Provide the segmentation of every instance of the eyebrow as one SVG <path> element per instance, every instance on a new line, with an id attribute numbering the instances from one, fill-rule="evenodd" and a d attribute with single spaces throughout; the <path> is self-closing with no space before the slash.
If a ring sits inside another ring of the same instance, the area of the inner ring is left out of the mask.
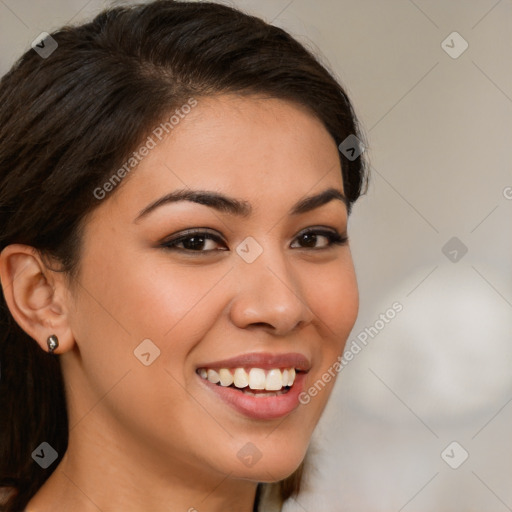
<path id="1" fill-rule="evenodd" d="M 188 201 L 207 206 L 215 209 L 220 212 L 234 215 L 242 217 L 246 217 L 250 216 L 253 210 L 251 204 L 244 200 L 236 199 L 217 192 L 204 190 L 179 189 L 164 196 L 151 203 L 140 211 L 135 220 L 136 222 L 161 206 L 172 203 L 183 201 Z M 289 214 L 293 216 L 306 213 L 322 206 L 334 200 L 340 200 L 346 207 L 348 212 L 350 212 L 350 203 L 344 194 L 340 191 L 331 187 L 315 195 L 304 198 L 300 200 L 290 209 Z"/>

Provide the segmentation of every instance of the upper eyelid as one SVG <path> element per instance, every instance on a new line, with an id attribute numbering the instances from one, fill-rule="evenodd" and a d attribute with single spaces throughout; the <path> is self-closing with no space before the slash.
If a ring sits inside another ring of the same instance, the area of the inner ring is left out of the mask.
<path id="1" fill-rule="evenodd" d="M 187 229 L 176 234 L 171 235 L 164 237 L 161 241 L 161 243 L 176 241 L 186 237 L 201 234 L 208 234 L 221 240 L 224 238 L 216 232 L 213 231 L 208 228 L 190 228 L 192 229 Z"/>

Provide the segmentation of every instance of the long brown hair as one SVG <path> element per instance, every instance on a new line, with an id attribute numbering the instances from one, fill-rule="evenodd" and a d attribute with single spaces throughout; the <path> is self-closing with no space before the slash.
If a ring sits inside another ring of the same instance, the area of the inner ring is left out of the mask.
<path id="1" fill-rule="evenodd" d="M 0 250 L 12 243 L 27 244 L 61 262 L 64 271 L 74 274 L 80 254 L 80 231 L 86 216 L 100 203 L 94 194 L 163 119 L 190 99 L 225 93 L 254 94 L 291 101 L 310 110 L 322 121 L 338 146 L 351 134 L 363 140 L 350 101 L 337 80 L 306 48 L 281 29 L 231 7 L 209 2 L 192 3 L 167 0 L 159 0 L 148 3 L 107 9 L 86 25 L 62 28 L 50 35 L 58 45 L 46 59 L 33 49 L 26 52 L 0 80 Z M 43 440 L 51 444 L 62 458 L 68 443 L 68 424 L 64 386 L 58 357 L 47 355 L 14 321 L 0 292 L 0 489 L 6 490 L 1 512 L 21 511 L 58 464 L 44 471 L 32 460 L 31 453 Z M 351 205 L 366 188 L 367 174 L 363 158 L 348 158 L 340 151 L 344 190 Z M 302 466 L 287 479 L 276 484 L 283 501 L 299 490 Z M 257 496 L 263 495 L 260 483 Z"/>

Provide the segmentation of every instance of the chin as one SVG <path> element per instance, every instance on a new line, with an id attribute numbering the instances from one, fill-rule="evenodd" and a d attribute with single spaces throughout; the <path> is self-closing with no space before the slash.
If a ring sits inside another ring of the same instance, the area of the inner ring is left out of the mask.
<path id="1" fill-rule="evenodd" d="M 284 479 L 291 475 L 300 465 L 304 459 L 307 447 L 297 447 L 293 450 L 289 445 L 273 450 L 269 447 L 263 452 L 258 452 L 249 444 L 246 450 L 247 456 L 244 452 L 240 455 L 241 463 L 231 464 L 228 470 L 232 475 L 242 479 L 266 483 L 276 482 Z"/>

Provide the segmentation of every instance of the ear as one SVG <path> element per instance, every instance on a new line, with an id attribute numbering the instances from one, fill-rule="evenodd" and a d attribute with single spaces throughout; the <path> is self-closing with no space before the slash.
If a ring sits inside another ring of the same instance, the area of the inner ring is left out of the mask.
<path id="1" fill-rule="evenodd" d="M 75 343 L 68 320 L 69 294 L 66 276 L 63 272 L 56 272 L 48 268 L 37 251 L 33 247 L 19 244 L 13 244 L 4 248 L 0 254 L 0 279 L 6 303 L 17 324 L 31 337 L 37 342 L 44 351 L 48 351 L 47 339 L 51 335 L 57 335 L 60 344 L 54 353 L 62 353 L 71 349 Z"/>

